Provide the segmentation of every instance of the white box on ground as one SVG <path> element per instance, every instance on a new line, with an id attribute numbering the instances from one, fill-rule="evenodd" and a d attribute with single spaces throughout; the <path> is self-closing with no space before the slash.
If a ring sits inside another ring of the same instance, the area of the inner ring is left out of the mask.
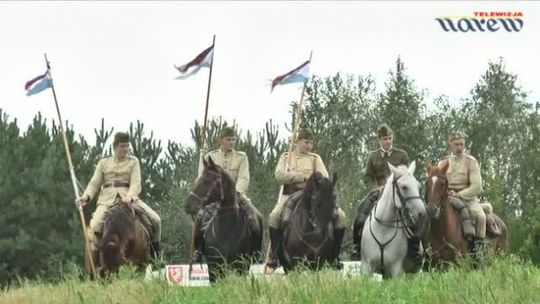
<path id="1" fill-rule="evenodd" d="M 167 265 L 166 268 L 167 280 L 170 284 L 174 285 L 187 286 L 209 286 L 210 284 L 207 264 L 202 265 L 198 264 L 192 266 L 191 275 L 190 277 L 189 272 L 189 264 L 181 264 L 179 265 Z"/>

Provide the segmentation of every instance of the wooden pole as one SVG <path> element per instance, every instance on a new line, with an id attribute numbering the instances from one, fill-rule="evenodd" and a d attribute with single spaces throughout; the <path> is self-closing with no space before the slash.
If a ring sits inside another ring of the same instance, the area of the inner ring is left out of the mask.
<path id="1" fill-rule="evenodd" d="M 293 129 L 293 133 L 290 139 L 288 154 L 287 160 L 285 164 L 285 171 L 289 170 L 291 156 L 293 149 L 298 133 L 299 126 L 300 126 L 303 109 L 304 99 L 305 92 L 307 84 L 307 79 L 304 83 L 301 94 L 299 105 L 297 111 L 295 124 Z M 267 249 L 263 271 L 265 275 L 267 272 L 267 263 L 270 255 L 271 249 L 271 242 L 267 245 Z M 284 186 L 283 184 L 280 186 L 277 203 L 281 201 L 283 194 Z M 311 51 L 309 61 L 311 65 L 311 61 L 313 52 Z"/>
<path id="2" fill-rule="evenodd" d="M 55 103 L 57 115 L 58 117 L 60 130 L 62 135 L 69 170 L 73 188 L 76 199 L 80 198 L 79 188 L 78 190 L 77 183 L 75 173 L 67 138 L 65 131 L 63 127 L 63 122 L 60 111 L 56 94 L 53 82 L 51 86 Z M 86 253 L 88 256 L 90 262 L 92 274 L 96 279 L 96 273 L 95 266 L 92 255 L 90 249 L 85 219 L 82 206 L 80 204 L 76 204 L 78 209 L 84 236 L 85 241 Z M 46 54 L 44 54 L 47 68 L 50 74 L 51 67 Z"/>

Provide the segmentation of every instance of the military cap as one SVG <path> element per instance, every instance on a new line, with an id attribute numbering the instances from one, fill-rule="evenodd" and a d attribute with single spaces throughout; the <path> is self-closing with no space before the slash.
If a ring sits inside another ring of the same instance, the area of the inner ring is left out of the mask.
<path id="1" fill-rule="evenodd" d="M 309 140 L 313 140 L 313 136 L 312 133 L 307 130 L 300 130 L 298 134 L 298 138 L 296 139 L 300 140 L 304 139 Z"/>
<path id="2" fill-rule="evenodd" d="M 235 135 L 235 130 L 233 128 L 229 127 L 223 127 L 219 134 L 219 138 L 222 139 L 226 137 L 234 137 Z"/>
<path id="3" fill-rule="evenodd" d="M 119 144 L 120 143 L 128 143 L 129 141 L 129 134 L 124 132 L 117 132 L 114 137 L 113 146 L 115 146 Z"/>
<path id="4" fill-rule="evenodd" d="M 457 131 L 453 132 L 451 132 L 448 138 L 448 141 L 451 142 L 458 139 L 465 139 L 465 134 L 461 132 Z"/>
<path id="5" fill-rule="evenodd" d="M 391 136 L 393 133 L 392 129 L 386 124 L 384 123 L 380 125 L 379 126 L 377 129 L 377 134 L 378 138 L 389 136 Z"/>

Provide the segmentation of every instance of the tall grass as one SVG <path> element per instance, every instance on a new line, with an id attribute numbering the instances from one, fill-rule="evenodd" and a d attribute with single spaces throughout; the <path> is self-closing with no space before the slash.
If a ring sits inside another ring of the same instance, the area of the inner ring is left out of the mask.
<path id="1" fill-rule="evenodd" d="M 164 281 L 148 281 L 138 276 L 130 269 L 123 269 L 118 277 L 109 280 L 93 281 L 82 279 L 76 274 L 67 276 L 63 282 L 56 284 L 40 282 L 22 282 L 20 287 L 2 291 L 0 295 L 0 303 L 540 303 L 540 269 L 529 263 L 512 258 L 491 260 L 488 265 L 476 270 L 466 267 L 452 267 L 445 271 L 430 271 L 379 282 L 370 277 L 360 276 L 353 277 L 330 270 L 315 272 L 303 271 L 295 272 L 287 276 L 273 276 L 269 277 L 251 276 L 241 277 L 233 275 L 228 276 L 211 287 L 184 287 L 170 286 Z"/>

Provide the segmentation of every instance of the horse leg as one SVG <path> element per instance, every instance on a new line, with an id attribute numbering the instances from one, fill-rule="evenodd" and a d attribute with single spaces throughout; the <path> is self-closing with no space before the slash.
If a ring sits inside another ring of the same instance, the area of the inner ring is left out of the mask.
<path id="1" fill-rule="evenodd" d="M 384 272 L 383 277 L 386 278 L 393 278 L 398 276 L 404 273 L 403 264 L 403 260 L 399 260 L 401 261 L 397 261 L 394 263 L 384 267 Z"/>

